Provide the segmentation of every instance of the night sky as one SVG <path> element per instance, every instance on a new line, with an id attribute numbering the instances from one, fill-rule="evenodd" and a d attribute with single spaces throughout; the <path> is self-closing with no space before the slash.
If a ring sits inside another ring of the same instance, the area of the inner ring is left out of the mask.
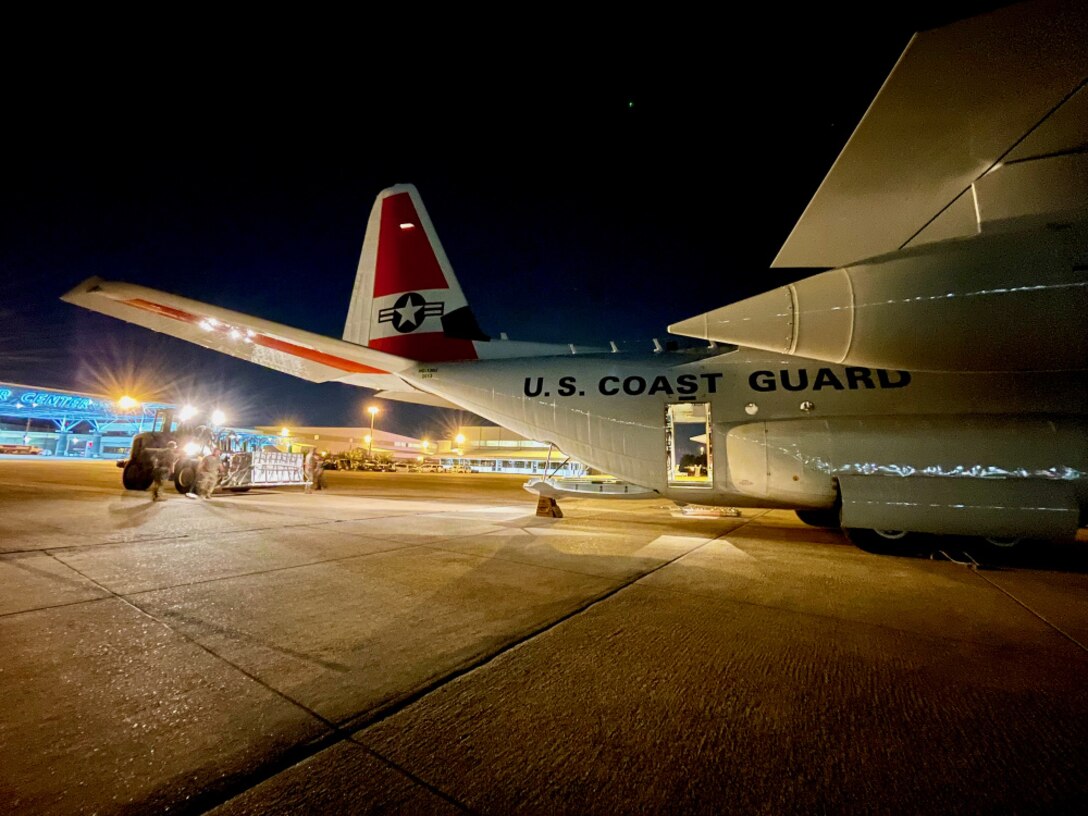
<path id="1" fill-rule="evenodd" d="M 5 158 L 0 196 L 0 380 L 99 392 L 134 391 L 138 397 L 221 403 L 237 424 L 361 425 L 369 391 L 339 384 L 311 384 L 70 306 L 57 297 L 89 275 L 143 284 L 339 338 L 374 194 L 393 183 L 416 184 L 483 330 L 517 339 L 649 347 L 667 324 L 796 279 L 798 272 L 768 270 L 769 264 L 912 34 L 995 4 L 923 4 L 865 15 L 784 12 L 776 3 L 727 25 L 688 17 L 591 23 L 572 17 L 510 27 L 501 38 L 463 18 L 445 20 L 417 39 L 418 18 L 357 24 L 336 18 L 181 21 L 138 38 L 112 33 L 104 20 L 68 21 L 67 33 L 34 34 L 5 56 Z M 434 409 L 387 403 L 379 425 L 405 434 L 433 433 L 452 418 Z M 449 25 L 447 38 L 437 43 L 434 29 Z"/>

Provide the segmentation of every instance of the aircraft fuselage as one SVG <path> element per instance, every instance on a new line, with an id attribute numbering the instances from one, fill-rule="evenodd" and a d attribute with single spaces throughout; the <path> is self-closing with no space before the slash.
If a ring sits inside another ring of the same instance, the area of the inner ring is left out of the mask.
<path id="1" fill-rule="evenodd" d="M 426 363 L 401 374 L 415 384 L 529 438 L 554 443 L 561 451 L 620 479 L 648 487 L 678 502 L 739 506 L 829 508 L 843 501 L 845 521 L 857 527 L 875 515 L 883 528 L 899 521 L 904 529 L 954 531 L 960 528 L 1005 535 L 1014 529 L 1038 535 L 1074 532 L 1088 502 L 1088 455 L 1083 417 L 1088 393 L 1084 373 L 927 373 L 848 367 L 739 349 L 729 352 L 667 352 L 643 356 L 609 354 L 450 363 Z M 1013 490 L 1027 491 L 1028 502 L 1011 498 Z"/>

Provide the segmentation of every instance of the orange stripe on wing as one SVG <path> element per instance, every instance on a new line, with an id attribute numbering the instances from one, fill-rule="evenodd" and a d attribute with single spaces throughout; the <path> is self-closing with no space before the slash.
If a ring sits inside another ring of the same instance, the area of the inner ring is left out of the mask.
<path id="1" fill-rule="evenodd" d="M 233 327 L 218 322 L 210 328 L 223 334 L 232 330 L 244 332 L 246 340 L 254 344 L 344 371 L 354 373 L 363 373 L 386 374 L 387 371 L 350 360 L 263 334 Z M 182 310 L 138 298 L 121 301 L 127 305 L 186 323 L 198 325 L 211 319 Z"/>

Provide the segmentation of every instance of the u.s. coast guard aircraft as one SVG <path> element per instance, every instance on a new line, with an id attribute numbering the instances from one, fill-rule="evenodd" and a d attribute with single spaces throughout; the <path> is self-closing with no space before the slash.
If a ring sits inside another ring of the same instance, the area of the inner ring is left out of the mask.
<path id="1" fill-rule="evenodd" d="M 629 354 L 489 338 L 478 326 L 415 187 L 403 184 L 380 192 L 371 212 L 342 340 L 321 336 L 141 286 L 90 279 L 63 296 L 69 302 L 315 382 L 340 381 L 378 390 L 380 397 L 463 408 L 656 494 L 684 503 L 793 508 L 808 522 L 840 525 L 861 538 L 894 540 L 912 532 L 972 534 L 995 539 L 1071 536 L 1085 521 L 1088 504 L 1088 343 L 1084 329 L 1088 295 L 1088 7 L 1076 0 L 1047 0 L 1015 6 L 915 36 L 781 250 L 775 266 L 830 269 L 746 300 L 677 322 L 669 330 L 712 342 L 700 351 Z"/>

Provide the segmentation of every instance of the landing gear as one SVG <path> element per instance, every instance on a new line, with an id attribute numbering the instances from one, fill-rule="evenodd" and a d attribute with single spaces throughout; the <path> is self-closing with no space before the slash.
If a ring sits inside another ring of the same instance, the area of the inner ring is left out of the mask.
<path id="1" fill-rule="evenodd" d="M 840 528 L 839 513 L 839 507 L 834 507 L 825 509 L 795 510 L 795 513 L 801 522 L 811 526 L 825 528 Z"/>
<path id="2" fill-rule="evenodd" d="M 917 533 L 900 530 L 843 528 L 843 530 L 849 540 L 862 550 L 876 554 L 904 555 L 918 552 L 924 540 L 924 535 Z"/>

